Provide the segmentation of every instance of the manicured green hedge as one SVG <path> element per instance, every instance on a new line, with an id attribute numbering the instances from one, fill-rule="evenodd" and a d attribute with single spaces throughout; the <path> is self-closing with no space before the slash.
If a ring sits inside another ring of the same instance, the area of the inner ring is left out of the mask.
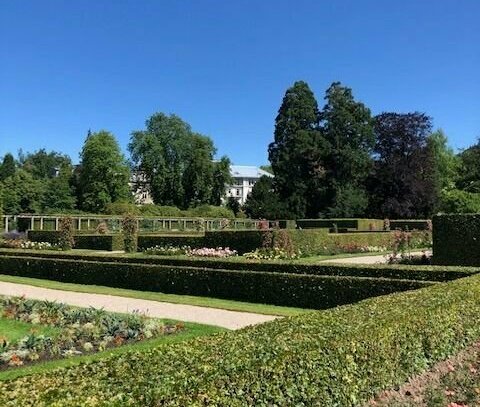
<path id="1" fill-rule="evenodd" d="M 446 265 L 480 266 L 480 214 L 458 214 L 453 215 L 438 215 L 433 218 L 433 259 L 435 264 Z"/>
<path id="2" fill-rule="evenodd" d="M 31 257 L 39 257 L 43 258 L 103 262 L 114 262 L 132 264 L 144 264 L 183 267 L 216 269 L 244 271 L 255 271 L 279 273 L 321 275 L 328 276 L 344 276 L 433 281 L 444 282 L 480 273 L 480 268 L 470 267 L 391 265 L 378 264 L 368 265 L 344 264 L 331 264 L 327 263 L 315 264 L 286 261 L 259 261 L 251 260 L 247 261 L 232 259 L 208 259 L 165 256 L 151 256 L 133 257 L 84 254 L 77 254 L 69 252 L 54 252 L 50 251 L 44 252 L 7 249 L 0 249 L 0 256 Z"/>
<path id="3" fill-rule="evenodd" d="M 429 223 L 431 222 L 428 220 L 390 220 L 390 229 L 393 230 L 411 230 L 409 231 L 416 230 L 428 230 L 430 227 Z"/>
<path id="4" fill-rule="evenodd" d="M 180 236 L 176 235 L 159 235 L 150 234 L 146 235 L 138 235 L 138 250 L 142 251 L 148 248 L 156 246 L 165 246 L 170 245 L 179 247 L 184 246 L 189 246 L 192 248 L 199 248 L 203 247 L 204 235 L 184 235 Z"/>
<path id="5" fill-rule="evenodd" d="M 102 285 L 106 286 L 186 295 L 207 296 L 228 299 L 307 308 L 316 308 L 321 309 L 354 302 L 370 297 L 423 287 L 435 283 L 426 281 L 357 277 L 344 277 L 250 271 L 245 271 L 140 264 L 84 261 L 33 257 L 0 256 L 0 273 L 4 274 L 47 279 L 72 283 Z"/>
<path id="6" fill-rule="evenodd" d="M 89 234 L 75 234 L 74 238 L 75 240 L 74 249 L 81 249 L 94 250 L 113 251 L 122 250 L 124 249 L 123 236 L 122 234 L 107 234 L 103 235 L 99 234 L 95 235 Z M 28 231 L 28 239 L 32 241 L 43 242 L 48 242 L 52 244 L 57 244 L 59 237 L 59 231 Z"/>
<path id="7" fill-rule="evenodd" d="M 347 218 L 345 219 L 303 219 L 297 220 L 297 226 L 301 229 L 324 228 L 328 229 L 333 228 L 335 224 L 337 228 L 342 229 L 355 229 L 361 231 L 376 230 L 383 231 L 384 222 L 383 220 L 375 219 L 367 219 Z"/>
<path id="8" fill-rule="evenodd" d="M 134 351 L 99 361 L 7 382 L 0 384 L 0 406 L 29 405 L 42 407 L 54 404 L 59 407 L 88 405 L 179 406 L 331 406 L 352 407 L 362 405 L 381 390 L 402 384 L 409 378 L 470 345 L 480 337 L 480 325 L 477 318 L 480 313 L 480 277 L 476 276 L 449 283 L 436 285 L 422 290 L 370 299 L 357 304 L 282 319 L 237 331 L 224 333 L 145 351 Z"/>

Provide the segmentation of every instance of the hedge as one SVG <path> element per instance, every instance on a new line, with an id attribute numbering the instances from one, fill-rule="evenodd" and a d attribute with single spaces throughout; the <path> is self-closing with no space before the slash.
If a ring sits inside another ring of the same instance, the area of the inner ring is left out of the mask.
<path id="1" fill-rule="evenodd" d="M 182 246 L 189 246 L 192 248 L 199 248 L 203 247 L 204 235 L 159 235 L 151 234 L 143 235 L 143 234 L 138 236 L 138 250 L 142 251 L 148 248 L 156 246 L 165 246 L 169 245 L 181 247 Z"/>
<path id="2" fill-rule="evenodd" d="M 434 216 L 433 221 L 433 260 L 435 264 L 444 265 L 453 265 L 480 266 L 480 214 L 457 214 L 453 215 L 442 215 Z"/>
<path id="3" fill-rule="evenodd" d="M 428 220 L 390 220 L 390 229 L 393 230 L 411 230 L 409 231 L 416 230 L 429 230 L 430 226 L 430 221 Z"/>
<path id="4" fill-rule="evenodd" d="M 321 309 L 354 302 L 370 297 L 427 286 L 435 283 L 430 281 L 423 281 L 359 277 L 344 277 L 250 271 L 245 270 L 241 271 L 203 268 L 194 268 L 183 266 L 169 266 L 111 262 L 99 262 L 30 257 L 0 256 L 0 273 L 5 274 L 53 280 L 72 283 L 100 285 L 121 288 L 187 295 L 206 296 L 227 299 L 308 308 Z"/>
<path id="5" fill-rule="evenodd" d="M 478 340 L 480 333 L 478 318 L 480 311 L 480 276 L 476 276 L 420 290 L 370 299 L 357 304 L 282 319 L 237 331 L 223 333 L 159 347 L 148 351 L 137 350 L 81 365 L 33 375 L 0 384 L 0 405 L 8 407 L 18 405 L 43 407 L 55 404 L 59 407 L 86 405 L 178 406 L 333 406 L 352 407 L 361 405 L 382 390 L 397 386 L 441 360 L 445 359 Z"/>
<path id="6" fill-rule="evenodd" d="M 106 235 L 98 234 L 95 235 L 91 234 L 75 234 L 74 238 L 75 240 L 74 248 L 78 249 L 112 251 L 119 251 L 124 249 L 123 234 L 104 234 Z M 59 231 L 33 231 L 29 230 L 27 234 L 29 241 L 46 242 L 53 244 L 57 244 L 59 237 Z"/>
<path id="7" fill-rule="evenodd" d="M 337 228 L 342 229 L 354 229 L 362 231 L 375 230 L 379 231 L 383 230 L 384 224 L 384 220 L 374 219 L 369 219 L 347 218 L 344 219 L 340 218 L 335 218 L 333 219 L 303 219 L 297 220 L 297 226 L 301 229 L 326 228 L 327 229 L 333 228 L 335 224 Z"/>
<path id="8" fill-rule="evenodd" d="M 444 282 L 480 273 L 480 268 L 451 266 L 422 266 L 377 264 L 367 265 L 345 264 L 334 264 L 326 263 L 316 264 L 285 261 L 257 261 L 253 260 L 245 261 L 238 261 L 234 258 L 228 259 L 191 258 L 167 256 L 151 256 L 133 257 L 86 254 L 78 254 L 66 252 L 57 252 L 51 251 L 45 252 L 22 250 L 0 249 L 0 256 L 28 257 L 103 262 L 113 262 L 131 264 L 144 264 L 181 267 L 217 269 L 243 271 L 254 271 L 295 274 L 304 274 L 330 276 L 341 276 L 364 277 L 396 279 L 418 280 Z"/>

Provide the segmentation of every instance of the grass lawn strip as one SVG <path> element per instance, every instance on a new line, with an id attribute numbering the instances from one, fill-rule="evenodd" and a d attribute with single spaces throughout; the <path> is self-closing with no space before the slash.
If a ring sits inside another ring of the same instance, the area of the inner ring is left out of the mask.
<path id="1" fill-rule="evenodd" d="M 267 315 L 288 316 L 297 315 L 311 311 L 307 309 L 244 302 L 204 297 L 170 294 L 165 294 L 156 292 L 140 291 L 99 286 L 57 282 L 55 281 L 4 275 L 0 275 L 0 281 L 21 284 L 27 284 L 32 286 L 67 291 L 109 295 L 171 303 L 223 309 L 233 311 L 247 312 Z"/>
<path id="2" fill-rule="evenodd" d="M 14 342 L 27 335 L 33 330 L 34 330 L 40 334 L 43 334 L 47 336 L 51 336 L 56 335 L 59 331 L 57 328 L 23 322 L 4 318 L 0 316 L 0 345 L 3 338 L 10 342 Z"/>

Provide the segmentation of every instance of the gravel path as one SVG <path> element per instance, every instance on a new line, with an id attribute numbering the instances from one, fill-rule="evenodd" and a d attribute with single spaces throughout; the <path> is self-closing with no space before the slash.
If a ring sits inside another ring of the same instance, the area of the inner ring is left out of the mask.
<path id="1" fill-rule="evenodd" d="M 15 283 L 0 282 L 0 295 L 19 296 L 23 295 L 28 298 L 61 302 L 75 306 L 101 308 L 109 311 L 126 313 L 135 311 L 139 311 L 153 317 L 164 318 L 180 321 L 185 321 L 218 326 L 230 329 L 237 329 L 273 320 L 276 316 L 225 310 L 221 309 L 146 300 L 99 294 L 82 293 L 50 289 Z"/>
<path id="2" fill-rule="evenodd" d="M 381 255 L 363 256 L 347 258 L 342 258 L 327 260 L 323 260 L 319 263 L 327 263 L 350 264 L 387 264 L 386 255 L 383 254 Z M 414 251 L 410 253 L 413 255 L 418 255 L 420 256 L 425 252 L 421 251 Z M 431 255 L 431 251 L 426 251 L 427 255 Z"/>

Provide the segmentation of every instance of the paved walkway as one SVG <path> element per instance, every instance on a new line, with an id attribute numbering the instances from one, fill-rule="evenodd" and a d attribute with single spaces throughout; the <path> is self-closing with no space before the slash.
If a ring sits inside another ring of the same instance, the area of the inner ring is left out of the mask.
<path id="1" fill-rule="evenodd" d="M 237 329 L 273 320 L 276 316 L 265 315 L 212 308 L 139 299 L 99 294 L 81 293 L 77 292 L 57 290 L 7 282 L 0 282 L 0 295 L 19 296 L 23 295 L 28 298 L 61 302 L 75 306 L 101 308 L 109 311 L 126 313 L 136 311 L 154 317 L 219 326 L 230 329 Z"/>
<path id="2" fill-rule="evenodd" d="M 388 254 L 384 254 L 380 255 L 362 256 L 356 257 L 344 258 L 340 258 L 328 260 L 323 260 L 319 263 L 327 263 L 350 264 L 386 264 L 387 260 Z M 413 251 L 410 255 L 421 256 L 424 252 L 422 251 Z M 432 255 L 431 251 L 426 251 L 426 255 Z"/>

